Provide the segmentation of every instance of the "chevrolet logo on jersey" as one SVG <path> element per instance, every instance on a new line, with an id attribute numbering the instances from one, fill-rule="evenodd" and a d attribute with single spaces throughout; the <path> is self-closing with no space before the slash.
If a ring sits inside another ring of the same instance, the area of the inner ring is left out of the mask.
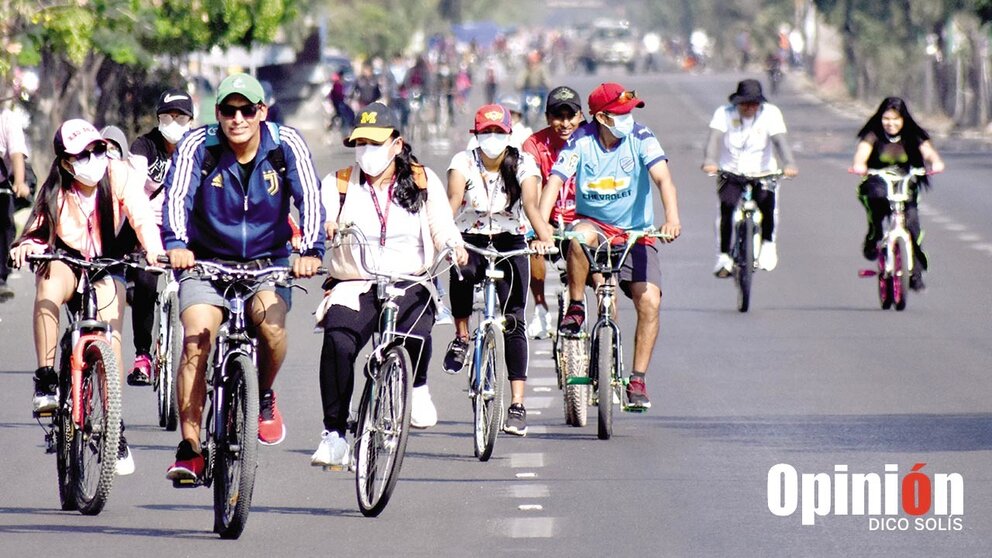
<path id="1" fill-rule="evenodd" d="M 369 111 L 371 112 L 364 112 L 361 114 L 360 123 L 363 124 L 376 124 L 377 118 L 377 112 Z"/>
<path id="2" fill-rule="evenodd" d="M 279 184 L 277 172 L 274 170 L 266 170 L 263 174 L 263 179 L 267 184 L 267 191 L 270 196 L 276 195 L 279 190 Z"/>
<path id="3" fill-rule="evenodd" d="M 623 198 L 630 196 L 632 192 L 629 187 L 630 183 L 630 177 L 602 177 L 594 181 L 587 182 L 582 188 L 582 198 L 588 200 L 600 200 L 605 201 Z"/>

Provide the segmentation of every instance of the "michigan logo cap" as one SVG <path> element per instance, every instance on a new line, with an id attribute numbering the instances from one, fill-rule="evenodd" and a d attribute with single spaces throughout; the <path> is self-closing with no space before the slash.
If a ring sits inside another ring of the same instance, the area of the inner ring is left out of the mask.
<path id="1" fill-rule="evenodd" d="M 356 116 L 355 127 L 350 135 L 344 141 L 345 147 L 354 147 L 357 139 L 365 139 L 377 144 L 385 142 L 392 134 L 396 127 L 394 122 L 392 109 L 381 103 L 374 102 L 361 109 Z"/>

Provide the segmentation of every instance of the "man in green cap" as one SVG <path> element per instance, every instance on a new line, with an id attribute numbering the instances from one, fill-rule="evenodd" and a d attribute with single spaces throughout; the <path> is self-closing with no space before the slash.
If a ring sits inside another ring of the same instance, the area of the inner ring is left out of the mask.
<path id="1" fill-rule="evenodd" d="M 248 74 L 234 74 L 223 80 L 218 89 L 215 111 L 218 122 L 191 131 L 178 143 L 167 178 L 162 235 L 173 269 L 188 270 L 199 259 L 241 263 L 259 267 L 289 265 L 291 230 L 289 221 L 291 201 L 298 208 L 302 237 L 299 257 L 291 264 L 296 277 L 310 277 L 318 270 L 324 250 L 323 209 L 320 201 L 319 182 L 309 149 L 296 129 L 265 122 L 267 113 L 262 85 Z M 211 281 L 191 278 L 180 283 L 181 318 L 186 336 L 178 375 L 177 394 L 182 440 L 166 477 L 174 481 L 194 481 L 203 474 L 204 462 L 200 447 L 200 427 L 206 391 L 205 374 L 212 342 L 223 320 L 224 295 Z M 271 388 L 286 353 L 285 319 L 290 306 L 289 289 L 262 286 L 250 302 L 248 312 L 257 333 L 260 405 L 258 441 L 269 446 L 281 442 L 286 432 Z"/>

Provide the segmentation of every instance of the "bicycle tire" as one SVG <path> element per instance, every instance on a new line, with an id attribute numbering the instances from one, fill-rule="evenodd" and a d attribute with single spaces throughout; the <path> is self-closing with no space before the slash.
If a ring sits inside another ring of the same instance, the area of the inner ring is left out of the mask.
<path id="1" fill-rule="evenodd" d="M 242 534 L 249 516 L 257 466 L 258 437 L 259 395 L 257 369 L 249 356 L 237 353 L 227 361 L 227 381 L 225 387 L 226 399 L 220 403 L 223 407 L 222 416 L 226 424 L 214 425 L 218 435 L 215 440 L 213 485 L 214 515 L 214 531 L 224 539 L 237 539 Z"/>
<path id="2" fill-rule="evenodd" d="M 736 267 L 736 279 L 738 290 L 738 299 L 737 304 L 739 312 L 747 312 L 750 305 L 751 292 L 754 264 L 754 243 L 755 225 L 752 217 L 746 217 L 738 226 L 738 245 Z"/>
<path id="3" fill-rule="evenodd" d="M 402 345 L 394 345 L 386 351 L 378 372 L 379 381 L 367 380 L 360 407 L 360 413 L 356 430 L 355 456 L 357 501 L 361 512 L 365 517 L 376 517 L 384 510 L 392 495 L 398 480 L 404 457 L 410 429 L 412 366 L 409 354 Z M 373 399 L 372 390 L 376 393 Z"/>
<path id="4" fill-rule="evenodd" d="M 613 336 L 611 331 L 607 328 L 601 328 L 595 338 L 594 359 L 596 369 L 594 375 L 598 399 L 598 439 L 607 440 L 611 438 L 613 430 L 613 396 L 615 392 L 614 383 L 616 376 Z"/>
<path id="5" fill-rule="evenodd" d="M 102 511 L 109 497 L 115 476 L 121 426 L 121 401 L 120 366 L 109 342 L 104 339 L 89 341 L 83 353 L 83 371 L 80 385 L 83 426 L 74 430 L 72 450 L 76 499 L 79 511 L 85 515 L 97 515 Z"/>
<path id="6" fill-rule="evenodd" d="M 561 391 L 565 386 L 565 370 L 563 369 L 562 362 L 560 330 L 561 322 L 564 315 L 564 294 L 560 288 L 557 297 L 556 323 L 555 330 L 551 335 L 552 347 L 551 351 L 553 359 L 558 387 Z"/>
<path id="7" fill-rule="evenodd" d="M 586 426 L 588 419 L 588 406 L 590 395 L 590 384 L 567 384 L 568 378 L 588 378 L 589 374 L 585 340 L 579 337 L 567 336 L 561 339 L 562 359 L 564 363 L 565 384 L 563 390 L 563 403 L 565 419 L 567 425 L 578 427 Z"/>
<path id="8" fill-rule="evenodd" d="M 78 505 L 75 493 L 71 453 L 72 441 L 74 430 L 69 403 L 70 386 L 69 359 L 69 341 L 68 332 L 62 341 L 62 351 L 60 360 L 59 393 L 59 404 L 53 419 L 54 440 L 56 455 L 57 474 L 60 506 L 63 511 L 72 511 L 78 509 Z"/>
<path id="9" fill-rule="evenodd" d="M 157 381 L 159 420 L 159 426 L 168 431 L 175 431 L 178 425 L 177 406 L 175 391 L 175 375 L 178 364 L 181 360 L 183 345 L 183 331 L 179 314 L 178 293 L 170 293 L 166 301 L 166 324 L 159 324 L 159 328 L 164 328 L 164 335 L 160 335 L 159 339 L 165 339 L 165 347 L 160 347 L 157 353 L 161 359 L 157 376 Z"/>
<path id="10" fill-rule="evenodd" d="M 904 255 L 899 243 L 894 246 L 894 276 L 892 282 L 892 297 L 896 311 L 902 311 L 906 308 L 907 302 L 909 273 L 908 273 Z"/>
<path id="11" fill-rule="evenodd" d="M 488 461 L 493 453 L 503 418 L 503 406 L 506 378 L 505 368 L 503 360 L 502 337 L 495 328 L 490 326 L 482 337 L 482 363 L 473 363 L 473 372 L 481 375 L 480 390 L 473 392 L 473 423 L 474 431 L 473 435 L 475 455 L 482 462 Z"/>

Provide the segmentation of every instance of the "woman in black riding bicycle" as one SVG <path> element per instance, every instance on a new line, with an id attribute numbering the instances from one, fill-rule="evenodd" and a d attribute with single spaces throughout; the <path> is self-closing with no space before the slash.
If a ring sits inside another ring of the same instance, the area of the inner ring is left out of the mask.
<path id="1" fill-rule="evenodd" d="M 511 120 L 509 112 L 503 106 L 494 104 L 481 107 L 475 115 L 475 125 L 471 131 L 476 137 L 480 147 L 456 153 L 448 168 L 448 196 L 456 223 L 467 243 L 484 248 L 491 242 L 496 250 L 507 251 L 525 248 L 527 236 L 533 222 L 539 239 L 534 247 L 542 252 L 552 245 L 552 230 L 547 221 L 541 219 L 538 204 L 541 177 L 539 168 L 531 156 L 510 146 Z M 523 403 L 528 363 L 528 343 L 526 335 L 525 313 L 530 273 L 530 258 L 524 254 L 500 262 L 499 267 L 505 275 L 497 284 L 499 299 L 506 319 L 505 355 L 512 396 L 504 429 L 508 433 L 521 436 L 526 435 L 526 412 Z M 469 318 L 471 314 L 474 285 L 484 279 L 485 260 L 473 252 L 467 266 L 462 271 L 463 281 L 452 271 L 449 289 L 456 331 L 444 360 L 444 369 L 450 373 L 457 373 L 464 367 L 468 354 Z"/>
<path id="2" fill-rule="evenodd" d="M 411 147 L 395 128 L 393 111 L 381 103 L 372 103 L 361 111 L 355 128 L 344 144 L 355 149 L 356 164 L 326 176 L 322 183 L 322 196 L 327 218 L 325 229 L 330 239 L 339 226 L 358 227 L 368 240 L 367 254 L 380 271 L 416 275 L 424 273 L 434 260 L 436 253 L 448 246 L 455 248 L 455 261 L 463 265 L 469 259 L 448 207 L 443 184 L 436 174 L 418 163 Z M 361 269 L 358 251 L 348 240 L 330 252 L 328 290 L 318 310 L 318 323 L 325 329 L 320 364 L 320 383 L 324 426 L 320 444 L 310 460 L 313 466 L 346 467 L 349 459 L 345 434 L 354 384 L 354 364 L 359 351 L 367 344 L 378 325 L 381 306 L 370 276 Z M 414 380 L 411 401 L 411 425 L 422 429 L 437 423 L 437 414 L 427 387 L 427 369 L 431 356 L 431 330 L 434 324 L 435 309 L 426 287 L 417 286 L 409 289 L 398 300 L 397 330 L 421 337 L 426 341 L 408 340 L 405 345 L 414 363 Z"/>
<path id="3" fill-rule="evenodd" d="M 875 113 L 858 133 L 859 140 L 853 160 L 852 172 L 863 175 L 870 169 L 880 169 L 897 166 L 904 170 L 926 166 L 931 173 L 941 173 L 944 169 L 944 163 L 930 141 L 929 135 L 911 116 L 904 100 L 897 97 L 888 97 L 882 101 Z M 867 211 L 868 227 L 863 247 L 863 256 L 870 261 L 878 258 L 878 244 L 882 237 L 882 221 L 890 212 L 885 182 L 877 176 L 869 176 L 858 185 L 858 196 Z M 912 238 L 915 258 L 910 284 L 911 289 L 918 291 L 925 287 L 921 273 L 927 269 L 927 258 L 920 246 L 921 232 L 917 203 L 920 185 L 929 189 L 929 183 L 924 175 L 912 187 L 910 200 L 906 204 L 906 224 Z"/>
<path id="4" fill-rule="evenodd" d="M 54 138 L 55 157 L 48 177 L 40 188 L 26 229 L 11 249 L 10 257 L 15 267 L 24 266 L 28 256 L 57 249 L 79 258 L 122 256 L 128 247 L 116 242 L 116 235 L 125 217 L 136 232 L 150 264 L 154 265 L 158 256 L 165 254 L 152 209 L 144 193 L 145 175 L 136 171 L 124 161 L 107 159 L 107 143 L 93 125 L 79 118 L 62 123 Z M 34 414 L 50 412 L 57 406 L 58 375 L 54 367 L 59 331 L 59 311 L 76 293 L 80 275 L 64 263 L 53 260 L 37 270 L 33 323 L 34 338 L 38 365 L 35 375 Z M 99 319 L 110 323 L 113 329 L 113 348 L 120 363 L 121 356 L 121 325 L 125 299 L 123 277 L 122 275 L 105 276 L 95 284 Z M 119 474 L 130 474 L 135 468 L 123 435 L 120 439 L 121 449 L 117 466 Z"/>

